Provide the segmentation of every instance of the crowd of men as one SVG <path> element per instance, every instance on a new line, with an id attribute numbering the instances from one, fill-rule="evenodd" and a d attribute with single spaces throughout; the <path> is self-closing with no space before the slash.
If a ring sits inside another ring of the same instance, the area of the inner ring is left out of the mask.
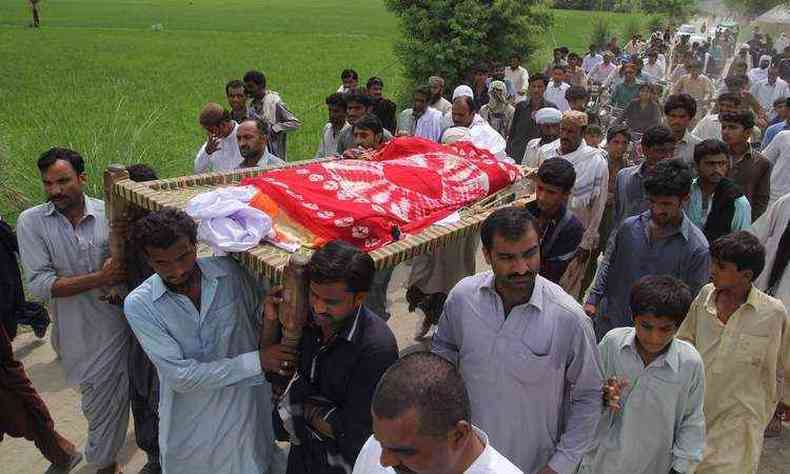
<path id="1" fill-rule="evenodd" d="M 389 326 L 386 293 L 392 270 L 376 270 L 372 258 L 346 242 L 331 241 L 315 252 L 308 263 L 309 317 L 297 347 L 283 343 L 277 308 L 289 297 L 282 289 L 254 279 L 230 257 L 198 257 L 196 222 L 172 207 L 134 217 L 115 231 L 128 236 L 125 262 L 108 259 L 109 227 L 103 202 L 85 194 L 86 162 L 77 151 L 52 147 L 37 162 L 47 202 L 24 211 L 0 243 L 7 263 L 19 255 L 30 295 L 47 302 L 54 321 L 52 341 L 69 383 L 78 384 L 89 436 L 82 451 L 61 436 L 10 347 L 19 319 L 4 316 L 1 328 L 0 433 L 32 439 L 52 465 L 47 472 L 70 472 L 84 459 L 101 473 L 117 473 L 131 406 L 137 443 L 149 458 L 141 473 L 517 473 L 756 474 L 765 436 L 777 436 L 789 414 L 790 390 L 781 390 L 790 373 L 790 108 L 790 46 L 750 69 L 749 52 L 767 43 L 762 35 L 728 59 L 730 35 L 718 32 L 703 45 L 672 40 L 669 30 L 619 46 L 616 38 L 581 55 L 559 47 L 545 70 L 529 73 L 515 54 L 507 65 L 479 66 L 447 97 L 443 78 L 434 75 L 414 90 L 412 106 L 399 113 L 376 76 L 360 87 L 358 72 L 343 70 L 340 89 L 326 98 L 328 118 L 315 156 L 360 159 L 395 137 L 410 136 L 447 144 L 466 139 L 500 159 L 522 164 L 527 172 L 520 191 L 535 196 L 490 214 L 478 234 L 413 260 L 406 300 L 426 314 L 416 337 L 432 334 L 428 350 L 399 358 L 398 344 Z M 301 124 L 258 70 L 226 84 L 228 107 L 209 102 L 197 120 L 208 136 L 194 160 L 195 173 L 280 165 L 287 160 L 287 137 Z M 22 314 L 21 274 L 15 264 L 7 265 L 13 297 L 8 314 Z M 132 181 L 157 180 L 156 173 L 143 164 L 128 167 Z M 721 89 L 711 63 L 728 63 Z M 118 290 L 129 293 L 122 306 L 109 304 Z M 488 270 L 474 268 L 480 243 Z"/>

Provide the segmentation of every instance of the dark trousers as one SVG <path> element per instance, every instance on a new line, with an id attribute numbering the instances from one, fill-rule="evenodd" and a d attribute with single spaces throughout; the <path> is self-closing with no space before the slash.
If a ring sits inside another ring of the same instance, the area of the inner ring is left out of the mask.
<path id="1" fill-rule="evenodd" d="M 0 324 L 0 442 L 5 434 L 14 437 L 22 437 L 33 442 L 47 460 L 56 465 L 68 465 L 76 451 L 74 445 L 54 430 L 54 423 L 46 406 L 36 391 L 26 374 L 23 365 L 14 359 L 11 343 L 4 326 Z"/>
<path id="2" fill-rule="evenodd" d="M 156 369 L 137 341 L 133 338 L 129 356 L 130 400 L 137 444 L 140 449 L 145 451 L 150 461 L 159 461 L 158 433 L 159 419 L 158 412 L 159 390 L 159 381 Z"/>

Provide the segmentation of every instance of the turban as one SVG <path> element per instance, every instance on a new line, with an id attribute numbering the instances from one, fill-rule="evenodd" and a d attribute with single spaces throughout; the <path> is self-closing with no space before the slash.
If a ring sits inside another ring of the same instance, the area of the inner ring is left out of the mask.
<path id="1" fill-rule="evenodd" d="M 585 112 L 575 111 L 566 111 L 562 116 L 562 122 L 567 123 L 572 123 L 580 127 L 586 127 L 588 123 L 588 117 Z"/>
<path id="2" fill-rule="evenodd" d="M 550 107 L 545 107 L 538 110 L 535 115 L 535 120 L 538 125 L 545 124 L 555 124 L 560 123 L 562 116 L 561 112 L 558 109 Z"/>
<path id="3" fill-rule="evenodd" d="M 470 97 L 470 98 L 474 99 L 474 94 L 470 86 L 464 85 L 460 85 L 454 90 L 452 98 L 454 100 L 459 97 L 464 96 Z"/>

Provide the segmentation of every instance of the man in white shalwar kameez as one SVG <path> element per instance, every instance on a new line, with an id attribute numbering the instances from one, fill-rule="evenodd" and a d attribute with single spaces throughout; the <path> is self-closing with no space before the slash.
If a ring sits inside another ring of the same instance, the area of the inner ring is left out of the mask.
<path id="1" fill-rule="evenodd" d="M 415 136 L 424 138 L 438 143 L 441 139 L 442 133 L 442 113 L 428 105 L 431 97 L 431 91 L 429 86 L 425 85 L 417 88 L 414 93 L 413 107 L 404 110 L 400 115 L 398 121 L 398 135 L 405 136 Z"/>
<path id="2" fill-rule="evenodd" d="M 599 227 L 606 204 L 608 188 L 608 165 L 601 149 L 588 146 L 582 138 L 587 124 L 587 114 L 583 112 L 570 111 L 563 114 L 560 129 L 560 139 L 543 148 L 543 160 L 555 157 L 561 157 L 571 162 L 576 172 L 576 181 L 567 207 L 584 225 L 585 231 L 576 256 L 569 265 L 560 282 L 562 287 L 570 294 L 576 298 L 580 296 L 582 281 L 585 275 L 591 252 L 599 245 Z"/>

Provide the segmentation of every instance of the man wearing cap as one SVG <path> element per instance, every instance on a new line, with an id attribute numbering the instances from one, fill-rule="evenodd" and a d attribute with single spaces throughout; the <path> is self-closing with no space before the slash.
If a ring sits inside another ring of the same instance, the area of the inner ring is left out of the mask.
<path id="1" fill-rule="evenodd" d="M 560 138 L 542 149 L 541 153 L 543 160 L 555 157 L 561 157 L 572 163 L 577 176 L 567 208 L 586 226 L 583 238 L 576 255 L 568 267 L 561 281 L 561 285 L 571 296 L 578 297 L 591 253 L 599 244 L 599 226 L 606 204 L 608 189 L 608 165 L 602 150 L 588 146 L 582 138 L 589 119 L 586 113 L 575 111 L 570 111 L 563 114 L 560 124 Z"/>
<path id="2" fill-rule="evenodd" d="M 562 114 L 558 109 L 551 107 L 546 107 L 538 110 L 535 115 L 535 120 L 539 127 L 541 136 L 529 141 L 524 154 L 521 160 L 517 159 L 522 165 L 535 168 L 540 166 L 542 148 L 556 141 L 559 137 L 559 131 Z"/>

